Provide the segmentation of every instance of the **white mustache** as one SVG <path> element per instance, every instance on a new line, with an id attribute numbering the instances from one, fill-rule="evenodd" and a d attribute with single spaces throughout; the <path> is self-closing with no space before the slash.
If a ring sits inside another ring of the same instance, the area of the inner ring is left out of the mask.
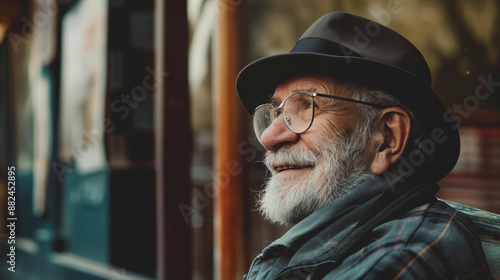
<path id="1" fill-rule="evenodd" d="M 275 152 L 269 152 L 265 154 L 264 162 L 269 171 L 270 171 L 274 174 L 278 172 L 273 168 L 276 166 L 303 166 L 314 167 L 318 163 L 319 157 L 313 152 L 309 150 L 305 150 L 298 148 L 295 146 L 288 146 L 282 148 Z"/>

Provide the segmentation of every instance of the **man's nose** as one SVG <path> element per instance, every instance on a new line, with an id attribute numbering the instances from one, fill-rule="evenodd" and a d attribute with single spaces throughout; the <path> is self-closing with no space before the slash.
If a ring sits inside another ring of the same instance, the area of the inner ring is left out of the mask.
<path id="1" fill-rule="evenodd" d="M 261 138 L 261 142 L 266 149 L 267 150 L 271 151 L 279 149 L 282 146 L 296 143 L 299 139 L 300 136 L 289 129 L 285 123 L 283 119 L 283 114 L 278 117 L 278 118 L 274 120 L 268 128 L 262 133 Z"/>

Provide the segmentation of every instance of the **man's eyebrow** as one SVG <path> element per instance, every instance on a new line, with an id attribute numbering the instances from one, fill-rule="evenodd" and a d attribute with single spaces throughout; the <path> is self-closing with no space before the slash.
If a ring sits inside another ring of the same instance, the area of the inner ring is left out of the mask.
<path id="1" fill-rule="evenodd" d="M 316 92 L 316 88 L 315 87 L 311 87 L 307 89 L 300 89 L 298 88 L 293 90 L 292 93 L 301 92 L 307 92 L 312 93 Z"/>
<path id="2" fill-rule="evenodd" d="M 275 97 L 271 97 L 269 101 L 269 103 L 276 107 L 277 106 L 279 106 L 280 105 L 282 101 L 279 99 Z"/>
<path id="3" fill-rule="evenodd" d="M 299 92 L 307 92 L 312 93 L 316 92 L 316 88 L 315 87 L 311 87 L 307 89 L 301 89 L 299 88 L 292 90 L 291 94 Z M 268 103 L 269 103 L 276 107 L 277 106 L 278 106 L 281 104 L 282 100 L 273 96 L 272 96 L 269 101 Z"/>

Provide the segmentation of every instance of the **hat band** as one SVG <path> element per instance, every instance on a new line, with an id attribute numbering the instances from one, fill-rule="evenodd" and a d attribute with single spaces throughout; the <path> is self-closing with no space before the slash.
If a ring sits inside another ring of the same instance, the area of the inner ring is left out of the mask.
<path id="1" fill-rule="evenodd" d="M 339 44 L 322 38 L 314 37 L 307 37 L 298 41 L 294 48 L 290 51 L 291 53 L 300 52 L 309 52 L 325 54 L 330 55 L 350 57 L 362 57 L 362 56 L 350 49 L 344 46 Z"/>

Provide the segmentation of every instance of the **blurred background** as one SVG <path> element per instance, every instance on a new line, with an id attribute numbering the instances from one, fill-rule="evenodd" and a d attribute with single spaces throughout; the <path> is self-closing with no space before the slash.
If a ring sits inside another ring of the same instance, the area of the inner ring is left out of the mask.
<path id="1" fill-rule="evenodd" d="M 266 246 L 285 232 L 286 228 L 267 224 L 255 209 L 255 196 L 262 187 L 266 171 L 260 162 L 264 151 L 253 136 L 250 119 L 237 99 L 234 84 L 237 73 L 247 63 L 264 56 L 290 51 L 301 34 L 321 15 L 334 11 L 346 11 L 373 19 L 396 30 L 415 44 L 427 59 L 433 76 L 433 87 L 459 124 L 462 146 L 459 160 L 454 170 L 440 182 L 439 197 L 500 214 L 500 2 L 493 0 L 468 1 L 464 0 L 333 0 L 327 1 L 273 0 L 164 0 L 0 0 L 0 279 L 33 280 L 52 279 L 241 279 L 253 259 Z M 7 189 L 10 167 L 15 167 L 15 191 Z M 15 272 L 9 271 L 12 250 L 9 237 L 15 240 Z M 14 216 L 8 212 L 8 196 L 15 196 Z M 16 217 L 14 234 L 6 224 Z"/>

